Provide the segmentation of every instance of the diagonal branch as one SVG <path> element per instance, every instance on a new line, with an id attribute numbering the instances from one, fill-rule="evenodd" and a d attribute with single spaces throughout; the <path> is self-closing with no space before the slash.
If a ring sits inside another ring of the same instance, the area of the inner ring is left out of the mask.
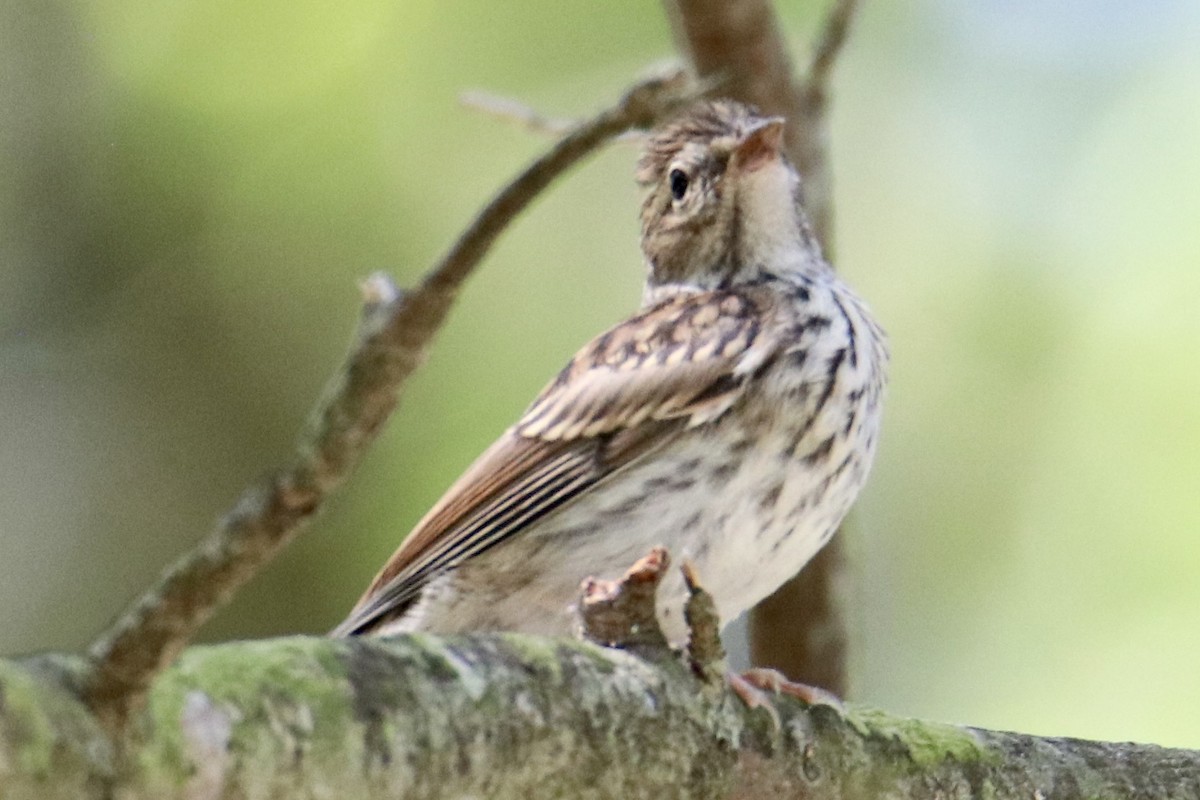
<path id="1" fill-rule="evenodd" d="M 203 624 L 288 543 L 350 473 L 395 408 L 407 377 L 422 363 L 459 290 L 504 228 L 555 178 L 609 140 L 631 128 L 648 128 L 694 97 L 697 91 L 678 74 L 646 80 L 627 92 L 617 104 L 572 129 L 493 198 L 414 291 L 402 294 L 386 276 L 374 276 L 364 284 L 364 309 L 352 349 L 314 415 L 312 426 L 299 443 L 296 462 L 257 486 L 249 488 L 203 542 L 166 571 L 157 584 L 140 597 L 90 648 L 90 669 L 84 681 L 84 695 L 90 707 L 110 728 L 120 730 L 129 714 L 144 698 L 154 677 L 170 664 Z"/>

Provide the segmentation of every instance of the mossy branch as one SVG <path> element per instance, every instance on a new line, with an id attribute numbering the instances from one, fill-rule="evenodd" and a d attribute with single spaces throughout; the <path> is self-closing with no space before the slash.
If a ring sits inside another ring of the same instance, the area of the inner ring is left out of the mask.
<path id="1" fill-rule="evenodd" d="M 539 797 L 622 798 L 991 798 L 998 800 L 1200 797 L 1200 752 L 1019 735 L 907 720 L 851 705 L 846 712 L 778 698 L 779 727 L 763 709 L 751 710 L 727 693 L 707 691 L 680 658 L 642 660 L 629 653 L 580 642 L 493 634 L 446 638 L 427 636 L 342 640 L 302 637 L 191 648 L 153 684 L 145 711 L 135 717 L 120 769 L 107 733 L 68 685 L 81 663 L 61 660 L 0 661 L 0 796 L 7 798 L 365 798 Z"/>

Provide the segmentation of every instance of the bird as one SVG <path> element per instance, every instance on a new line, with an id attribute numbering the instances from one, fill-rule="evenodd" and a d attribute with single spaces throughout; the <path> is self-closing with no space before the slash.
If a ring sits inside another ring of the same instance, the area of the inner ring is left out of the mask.
<path id="1" fill-rule="evenodd" d="M 586 344 L 538 395 L 521 417 L 465 471 L 406 537 L 332 636 L 379 635 L 418 631 L 445 634 L 498 630 L 569 636 L 576 626 L 573 604 L 585 577 L 618 575 L 656 545 L 695 565 L 725 622 L 735 619 L 796 574 L 833 535 L 865 482 L 877 448 L 888 357 L 887 337 L 866 306 L 829 266 L 803 209 L 800 177 L 783 152 L 784 120 L 731 100 L 704 100 L 648 134 L 635 176 L 646 191 L 640 218 L 646 276 L 640 309 Z M 655 609 L 664 632 L 673 641 L 687 634 L 682 611 L 687 592 L 681 577 L 673 573 L 661 584 Z"/>

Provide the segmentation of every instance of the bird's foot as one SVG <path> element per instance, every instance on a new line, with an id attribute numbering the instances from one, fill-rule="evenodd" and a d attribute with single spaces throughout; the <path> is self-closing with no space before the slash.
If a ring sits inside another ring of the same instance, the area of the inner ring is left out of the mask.
<path id="1" fill-rule="evenodd" d="M 763 668 L 752 668 L 742 673 L 730 672 L 726 673 L 726 681 L 730 689 L 751 709 L 764 708 L 771 717 L 776 729 L 781 727 L 780 715 L 775 703 L 775 697 L 781 694 L 794 697 L 809 705 L 826 705 L 841 711 L 843 707 L 841 700 L 832 693 L 818 687 L 792 681 L 775 669 Z"/>
<path id="2" fill-rule="evenodd" d="M 793 681 L 777 670 L 769 668 L 752 668 L 736 676 L 742 683 L 759 692 L 768 692 L 775 695 L 782 694 L 796 698 L 809 705 L 826 705 L 838 710 L 843 710 L 843 704 L 835 694 L 819 687 Z M 734 687 L 735 692 L 740 691 Z"/>

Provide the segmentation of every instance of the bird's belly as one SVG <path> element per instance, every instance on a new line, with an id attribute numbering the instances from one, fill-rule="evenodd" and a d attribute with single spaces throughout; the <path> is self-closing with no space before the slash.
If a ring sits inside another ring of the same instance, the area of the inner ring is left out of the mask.
<path id="1" fill-rule="evenodd" d="M 729 622 L 794 576 L 832 535 L 865 478 L 870 446 L 853 435 L 833 436 L 819 418 L 804 434 L 795 429 L 774 430 L 755 438 L 736 417 L 702 432 L 690 431 L 663 450 L 616 475 L 539 524 L 517 534 L 430 585 L 405 627 L 445 633 L 494 629 L 557 635 L 572 633 L 576 624 L 573 608 L 584 578 L 616 578 L 656 545 L 666 546 L 676 567 L 685 557 L 695 563 L 702 582 L 714 597 L 723 622 Z M 686 633 L 681 613 L 686 594 L 678 569 L 672 567 L 659 591 L 659 617 L 669 638 L 679 640 Z"/>

